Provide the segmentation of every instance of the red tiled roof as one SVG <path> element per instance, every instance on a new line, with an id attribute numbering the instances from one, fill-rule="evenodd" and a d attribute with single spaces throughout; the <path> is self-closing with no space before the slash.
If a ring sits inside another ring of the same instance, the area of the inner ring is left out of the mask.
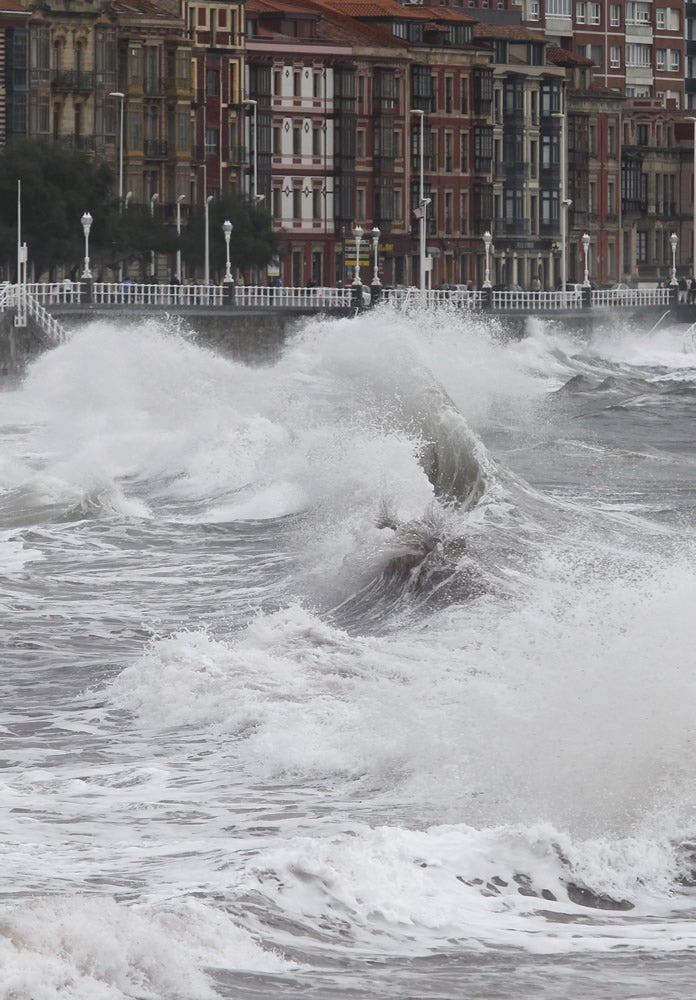
<path id="1" fill-rule="evenodd" d="M 269 29 L 263 31 L 259 28 L 259 34 L 295 42 L 300 41 L 304 43 L 311 42 L 331 41 L 350 42 L 357 39 L 363 40 L 365 44 L 379 44 L 399 48 L 407 47 L 407 41 L 394 37 L 388 25 L 362 22 L 345 16 L 338 4 L 335 9 L 329 0 L 247 0 L 246 7 L 247 13 L 276 14 L 292 19 L 293 15 L 312 15 L 318 19 L 316 36 L 312 39 L 300 38 Z"/>
<path id="2" fill-rule="evenodd" d="M 549 46 L 546 50 L 546 54 L 547 62 L 561 66 L 584 66 L 593 65 L 593 59 L 579 55 L 557 46 Z"/>
<path id="3" fill-rule="evenodd" d="M 517 24 L 490 24 L 478 22 L 474 25 L 473 32 L 474 39 L 495 39 L 524 42 L 527 41 L 544 41 L 544 37 L 541 33 Z"/>
<path id="4" fill-rule="evenodd" d="M 435 8 L 404 6 L 396 0 L 321 0 L 322 5 L 330 8 L 350 18 L 415 20 L 432 22 L 445 21 L 460 23 L 475 23 L 475 18 L 464 13 L 446 8 Z M 292 0 L 288 0 L 287 6 L 292 7 Z"/>
<path id="5" fill-rule="evenodd" d="M 153 19 L 179 20 L 181 16 L 172 13 L 165 8 L 149 0 L 111 0 L 110 7 L 115 12 L 127 16 L 143 17 Z"/>
<path id="6" fill-rule="evenodd" d="M 30 11 L 21 4 L 13 1 L 15 0 L 0 0 L 0 14 L 5 13 L 29 15 Z"/>

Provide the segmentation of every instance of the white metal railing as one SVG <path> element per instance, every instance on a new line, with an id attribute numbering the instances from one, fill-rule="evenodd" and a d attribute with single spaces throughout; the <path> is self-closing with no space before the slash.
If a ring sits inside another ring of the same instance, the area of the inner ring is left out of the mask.
<path id="1" fill-rule="evenodd" d="M 584 308 L 583 292 L 579 287 L 564 291 L 490 291 L 490 304 L 493 310 L 504 311 L 537 312 L 564 310 L 579 310 Z M 487 296 L 483 290 L 422 290 L 413 288 L 386 289 L 383 294 L 384 301 L 399 308 L 422 307 L 428 308 L 448 306 L 459 308 L 481 309 L 486 305 Z M 624 289 L 592 290 L 590 296 L 590 307 L 630 307 L 671 305 L 670 288 L 645 289 Z"/>
<path id="2" fill-rule="evenodd" d="M 243 307 L 317 309 L 349 309 L 353 303 L 353 290 L 349 288 L 317 287 L 313 288 L 291 287 L 236 286 L 234 293 L 235 304 Z"/>
<path id="3" fill-rule="evenodd" d="M 97 305 L 156 306 L 179 307 L 202 306 L 214 307 L 224 305 L 224 288 L 214 285 L 176 285 L 138 284 L 128 281 L 112 283 L 95 282 L 92 287 L 92 301 Z"/>
<path id="4" fill-rule="evenodd" d="M 33 295 L 27 293 L 26 298 L 28 314 L 33 317 L 42 330 L 56 343 L 63 343 L 67 338 L 67 332 L 62 326 Z"/>
<path id="5" fill-rule="evenodd" d="M 153 306 L 174 309 L 185 307 L 220 307 L 228 304 L 243 308 L 317 310 L 350 310 L 356 303 L 356 289 L 324 287 L 319 288 L 250 286 L 237 285 L 230 289 L 217 285 L 162 285 L 140 284 L 125 282 L 93 282 L 90 302 L 100 306 Z M 562 310 L 578 310 L 583 308 L 583 292 L 577 287 L 565 291 L 491 291 L 459 289 L 422 290 L 410 288 L 382 289 L 381 300 L 397 308 L 483 309 L 489 301 L 493 311 L 544 312 Z M 670 288 L 648 289 L 601 289 L 591 291 L 591 306 L 601 308 L 654 306 L 669 306 L 672 302 Z M 85 282 L 53 282 L 49 283 L 28 283 L 22 286 L 27 296 L 43 307 L 87 303 L 88 287 Z M 0 284 L 0 311 L 10 308 L 24 308 L 24 302 L 17 299 L 17 285 Z M 363 286 L 366 294 L 361 303 L 369 302 L 369 286 Z"/>

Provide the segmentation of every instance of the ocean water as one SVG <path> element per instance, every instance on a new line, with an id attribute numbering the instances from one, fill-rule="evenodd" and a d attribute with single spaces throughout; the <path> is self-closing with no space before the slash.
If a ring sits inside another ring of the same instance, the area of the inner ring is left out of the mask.
<path id="1" fill-rule="evenodd" d="M 693 1000 L 696 945 L 696 362 L 680 328 L 611 324 L 587 333 L 536 320 L 518 341 L 477 317 L 374 313 L 351 319 L 310 321 L 275 359 L 253 369 L 206 348 L 195 336 L 152 322 L 126 329 L 96 322 L 35 361 L 21 380 L 0 390 L 0 613 L 2 624 L 0 728 L 0 1000 L 188 1000 L 288 998 Z"/>

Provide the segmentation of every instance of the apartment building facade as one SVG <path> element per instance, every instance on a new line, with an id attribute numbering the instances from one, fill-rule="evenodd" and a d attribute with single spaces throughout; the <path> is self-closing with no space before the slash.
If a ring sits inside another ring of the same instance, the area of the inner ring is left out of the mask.
<path id="1" fill-rule="evenodd" d="M 124 201 L 149 204 L 158 217 L 173 220 L 177 203 L 184 217 L 189 206 L 234 188 L 265 202 L 282 237 L 282 261 L 272 271 L 289 284 L 331 284 L 353 280 L 357 263 L 353 226 L 379 232 L 380 277 L 387 285 L 419 283 L 419 214 L 423 176 L 431 284 L 482 282 L 485 263 L 482 234 L 493 233 L 493 280 L 502 284 L 553 286 L 558 280 L 562 179 L 568 202 L 568 278 L 583 278 L 582 236 L 590 235 L 593 280 L 661 277 L 669 261 L 668 242 L 672 229 L 680 233 L 679 260 L 692 267 L 693 164 L 688 154 L 689 40 L 696 6 L 664 0 L 594 4 L 563 0 L 499 0 L 495 7 L 480 0 L 350 0 L 253 0 L 225 3 L 213 0 L 116 0 L 98 9 L 84 0 L 51 0 L 31 11 L 7 0 L 0 7 L 0 56 L 4 61 L 3 138 L 29 134 L 85 148 L 119 166 Z M 361 242 L 363 279 L 374 265 L 371 236 Z"/>

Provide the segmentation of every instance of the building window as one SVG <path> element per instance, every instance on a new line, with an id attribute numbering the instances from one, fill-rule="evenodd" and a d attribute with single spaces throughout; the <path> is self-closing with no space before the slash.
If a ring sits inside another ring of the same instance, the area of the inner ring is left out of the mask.
<path id="1" fill-rule="evenodd" d="M 302 151 L 302 129 L 300 125 L 294 125 L 292 130 L 293 142 L 292 152 L 294 156 L 300 156 Z"/>
<path id="2" fill-rule="evenodd" d="M 293 221 L 296 223 L 300 222 L 302 217 L 301 206 L 302 192 L 300 188 L 294 188 L 292 192 L 292 207 Z"/>
<path id="3" fill-rule="evenodd" d="M 469 205 L 468 192 L 462 191 L 460 194 L 460 231 L 463 233 L 467 233 L 469 229 Z"/>
<path id="4" fill-rule="evenodd" d="M 217 69 L 208 69 L 206 73 L 206 95 L 210 97 L 217 97 L 219 94 L 219 73 Z"/>
<path id="5" fill-rule="evenodd" d="M 643 67 L 648 68 L 651 64 L 651 56 L 650 45 L 644 44 L 627 43 L 625 53 L 626 67 Z"/>
<path id="6" fill-rule="evenodd" d="M 282 191 L 280 187 L 274 187 L 272 193 L 272 213 L 275 220 L 278 221 L 282 219 Z"/>
<path id="7" fill-rule="evenodd" d="M 359 159 L 364 159 L 366 154 L 366 134 L 364 129 L 358 129 L 356 133 L 356 157 Z"/>
<path id="8" fill-rule="evenodd" d="M 592 25 L 599 25 L 601 22 L 601 5 L 598 3 L 589 3 L 589 23 Z"/>
<path id="9" fill-rule="evenodd" d="M 444 212 L 445 216 L 444 221 L 445 234 L 452 234 L 453 230 L 453 193 L 449 190 L 445 192 L 444 199 Z"/>
<path id="10" fill-rule="evenodd" d="M 280 126 L 273 126 L 272 131 L 272 153 L 277 156 L 281 155 L 282 149 L 281 141 L 282 131 Z"/>
<path id="11" fill-rule="evenodd" d="M 453 168 L 453 162 L 452 147 L 453 137 L 451 132 L 445 132 L 445 172 L 452 172 Z"/>
<path id="12" fill-rule="evenodd" d="M 620 4 L 613 3 L 610 7 L 610 26 L 615 27 L 620 26 L 621 22 L 621 8 Z"/>
<path id="13" fill-rule="evenodd" d="M 665 71 L 666 66 L 666 49 L 656 49 L 656 69 Z"/>
<path id="14" fill-rule="evenodd" d="M 579 24 L 586 24 L 586 2 L 580 2 L 576 4 L 576 22 Z"/>
<path id="15" fill-rule="evenodd" d="M 322 127 L 319 125 L 314 125 L 312 129 L 312 153 L 313 157 L 320 157 L 322 153 Z"/>
<path id="16" fill-rule="evenodd" d="M 680 72 L 680 54 L 679 50 L 670 50 L 670 72 Z"/>
<path id="17" fill-rule="evenodd" d="M 205 134 L 205 151 L 206 155 L 217 155 L 219 148 L 219 129 L 207 128 Z"/>
<path id="18" fill-rule="evenodd" d="M 322 203 L 321 190 L 315 187 L 312 191 L 312 216 L 314 220 L 321 220 L 322 216 Z"/>
<path id="19" fill-rule="evenodd" d="M 610 67 L 614 69 L 619 69 L 621 66 L 621 51 L 619 46 L 610 46 Z"/>
<path id="20" fill-rule="evenodd" d="M 468 135 L 466 132 L 462 132 L 460 136 L 460 159 L 461 167 L 460 165 L 461 172 L 468 172 L 469 168 L 468 147 Z"/>
<path id="21" fill-rule="evenodd" d="M 627 0 L 625 7 L 626 25 L 649 25 L 651 22 L 651 3 L 645 2 L 645 0 Z"/>
<path id="22" fill-rule="evenodd" d="M 301 74 L 300 70 L 293 70 L 293 97 L 298 98 L 301 96 Z"/>
<path id="23" fill-rule="evenodd" d="M 648 231 L 638 231 L 636 234 L 636 262 L 639 264 L 648 262 Z"/>

